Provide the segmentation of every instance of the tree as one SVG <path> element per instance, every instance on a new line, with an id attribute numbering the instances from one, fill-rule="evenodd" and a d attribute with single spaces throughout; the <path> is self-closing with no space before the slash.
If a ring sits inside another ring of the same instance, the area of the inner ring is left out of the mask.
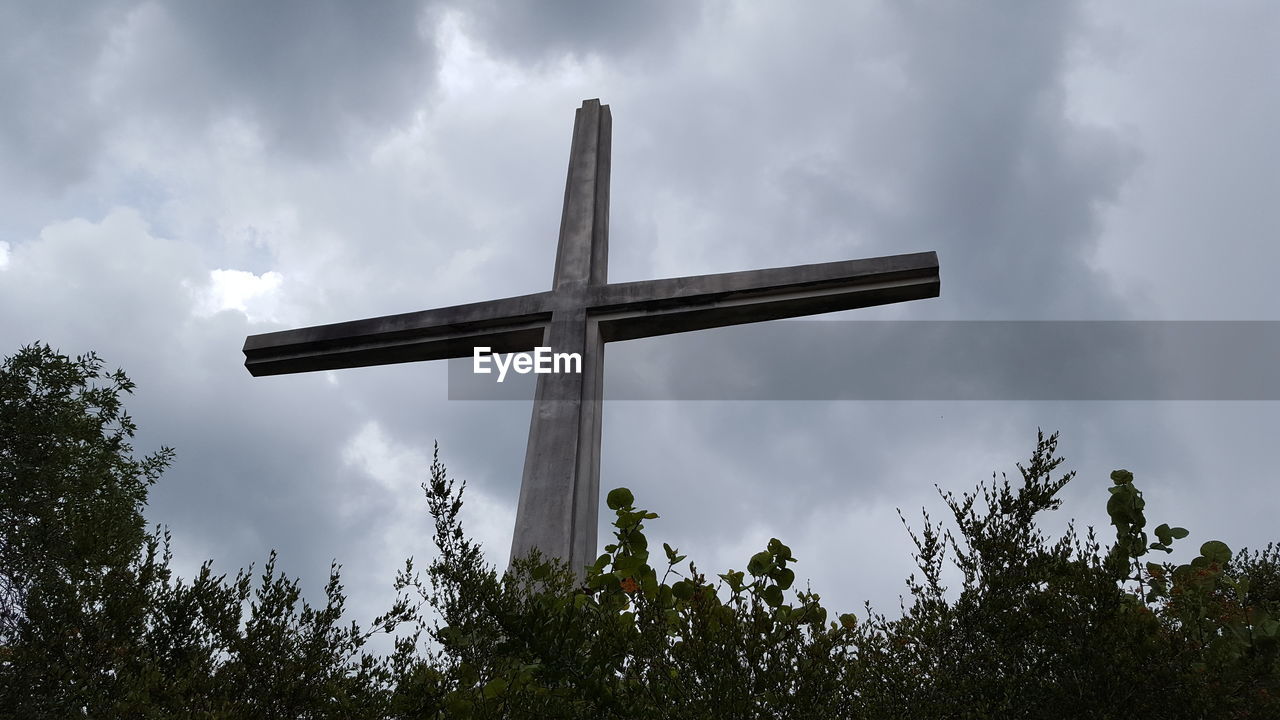
<path id="1" fill-rule="evenodd" d="M 0 550 L 0 644 L 12 640 L 24 607 L 33 611 L 54 600 L 39 591 L 55 578 L 86 592 L 131 561 L 146 536 L 142 511 L 148 488 L 171 459 L 172 451 L 166 448 L 140 460 L 133 459 L 128 441 L 136 429 L 120 404 L 120 395 L 130 392 L 134 385 L 119 371 L 103 376 L 99 359 L 92 354 L 72 360 L 54 353 L 48 346 L 31 346 L 6 359 L 0 370 L 0 478 L 6 491 L 0 497 L 0 522 L 6 528 Z"/>
<path id="2" fill-rule="evenodd" d="M 785 543 L 773 538 L 743 566 L 709 578 L 675 548 L 651 549 L 645 525 L 658 518 L 622 487 L 607 494 L 615 535 L 580 583 L 562 563 L 531 554 L 500 575 L 459 522 L 465 485 L 450 479 L 437 453 L 423 486 L 439 552 L 420 574 L 407 560 L 392 608 L 364 630 L 345 620 L 340 568 L 334 564 L 321 606 L 310 606 L 271 556 L 256 579 L 251 567 L 229 578 L 206 565 L 189 581 L 171 575 L 167 533 L 146 531 L 142 517 L 148 491 L 173 454 L 166 449 L 136 460 L 128 443 L 135 430 L 120 402 L 133 386 L 122 373 L 103 374 L 97 357 L 66 358 L 44 346 L 30 346 L 0 365 L 0 601 L 0 717 L 409 718 L 839 717 L 843 718 L 1280 717 L 1280 548 L 1234 553 L 1220 540 L 1203 542 L 1198 556 L 1182 566 L 1149 560 L 1191 534 L 1163 523 L 1148 532 L 1143 495 L 1129 471 L 1112 472 L 1106 508 L 1116 538 L 1106 545 L 1090 530 L 1049 539 L 1036 526 L 1074 474 L 1058 474 L 1057 436 L 1040 436 L 1018 484 L 995 479 L 960 497 L 944 493 L 950 521 L 909 528 L 920 573 L 909 578 L 901 616 L 829 614 L 814 591 L 795 587 L 797 558 Z M 363 649 L 374 632 L 397 633 L 394 652 L 380 657 Z M 946 561 L 963 577 L 955 593 L 941 585 Z"/>
<path id="3" fill-rule="evenodd" d="M 421 666 L 432 675 L 432 692 L 456 714 L 478 717 L 702 717 L 1035 718 L 1128 716 L 1136 710 L 1172 717 L 1280 717 L 1275 613 L 1280 562 L 1274 546 L 1233 563 L 1223 542 L 1205 542 L 1200 557 L 1177 569 L 1139 562 L 1150 551 L 1166 551 L 1188 532 L 1161 524 L 1149 543 L 1141 493 L 1126 470 L 1113 473 L 1108 510 L 1117 538 L 1106 550 L 1090 529 L 1083 539 L 1073 529 L 1052 542 L 1035 527 L 1038 514 L 1059 508 L 1058 494 L 1074 475 L 1052 476 L 1063 460 L 1057 454 L 1057 436 L 1041 436 L 1018 486 L 995 481 L 959 498 L 944 493 L 956 533 L 925 520 L 921 533 L 911 532 L 921 576 L 907 579 L 913 603 L 892 621 L 869 608 L 862 624 L 850 613 L 831 621 L 813 591 L 793 591 L 792 551 L 776 539 L 750 559 L 745 572 L 727 571 L 713 586 L 690 562 L 686 574 L 674 570 L 686 558 L 665 544 L 663 561 L 652 563 L 642 526 L 658 515 L 636 508 L 629 490 L 611 491 L 607 504 L 616 512 L 615 538 L 578 587 L 559 565 L 530 558 L 500 581 L 456 521 L 462 496 L 436 461 L 426 488 L 442 553 L 428 571 L 431 582 L 422 597 L 442 610 L 442 623 L 429 630 L 442 649 L 438 662 Z M 948 549 L 964 580 L 955 601 L 941 584 L 941 571 Z"/>
<path id="4" fill-rule="evenodd" d="M 0 590 L 0 717 L 28 718 L 193 716 L 214 718 L 373 717 L 385 713 L 392 672 L 389 659 L 372 657 L 360 651 L 371 633 L 341 623 L 344 599 L 338 567 L 333 568 L 322 609 L 300 602 L 299 584 L 276 571 L 274 553 L 255 588 L 249 569 L 229 580 L 206 564 L 190 583 L 172 577 L 167 533 L 147 532 L 142 514 L 148 491 L 174 455 L 168 448 L 136 459 L 129 442 L 136 429 L 121 404 L 134 385 L 121 371 L 103 374 L 101 361 L 92 354 L 71 359 L 43 345 L 32 345 L 6 359 L 0 369 Z M 374 622 L 375 630 L 393 627 L 410 612 L 402 603 Z"/>

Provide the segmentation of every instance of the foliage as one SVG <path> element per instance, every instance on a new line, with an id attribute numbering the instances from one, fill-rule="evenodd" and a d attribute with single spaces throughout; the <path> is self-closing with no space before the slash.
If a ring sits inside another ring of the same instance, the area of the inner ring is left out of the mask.
<path id="1" fill-rule="evenodd" d="M 339 625 L 344 599 L 337 566 L 332 572 L 323 609 L 300 603 L 298 583 L 276 572 L 273 554 L 255 588 L 248 570 L 229 581 L 206 564 L 190 585 L 171 576 L 168 533 L 146 533 L 142 512 L 149 488 L 173 456 L 169 449 L 135 460 L 129 441 L 136 429 L 120 403 L 134 386 L 122 372 L 103 374 L 100 360 L 92 354 L 72 359 L 35 344 L 6 359 L 0 371 L 0 582 L 4 592 L 0 614 L 0 717 L 28 718 L 192 716 L 208 718 L 373 717 L 385 712 L 393 668 L 390 661 L 359 653 L 370 633 Z M 374 624 L 393 625 L 411 614 L 403 602 Z"/>
<path id="2" fill-rule="evenodd" d="M 100 361 L 92 354 L 72 360 L 54 354 L 48 347 L 31 347 L 5 360 L 0 370 L 0 474 L 5 492 L 0 497 L 0 524 L 5 530 L 0 548 L 0 643 L 13 638 L 23 605 L 42 606 L 51 600 L 38 591 L 55 573 L 68 590 L 88 595 L 98 592 L 107 572 L 124 566 L 144 543 L 145 531 L 141 511 L 148 489 L 168 463 L 173 453 L 168 449 L 135 461 L 127 441 L 136 428 L 121 406 L 120 395 L 131 391 L 134 385 L 119 371 L 103 376 Z M 100 379 L 106 384 L 93 386 L 88 381 Z"/>
<path id="3" fill-rule="evenodd" d="M 815 593 L 801 591 L 790 605 L 782 597 L 794 580 L 792 551 L 776 539 L 750 560 L 746 573 L 730 570 L 713 585 L 690 562 L 686 573 L 676 569 L 686 558 L 664 543 L 662 563 L 652 563 L 643 524 L 658 515 L 635 508 L 633 495 L 623 488 L 610 492 L 606 501 L 615 514 L 615 537 L 579 584 L 562 564 L 534 556 L 518 561 L 500 582 L 493 570 L 484 568 L 477 547 L 466 539 L 458 520 L 461 498 L 436 461 L 427 491 L 442 553 L 427 572 L 431 583 L 409 581 L 427 602 L 441 609 L 441 619 L 428 631 L 441 650 L 414 671 L 432 680 L 431 690 L 453 717 L 526 717 L 587 718 L 656 715 L 662 717 L 838 716 L 844 692 L 839 680 L 850 649 L 852 618 L 828 625 Z"/>
<path id="4" fill-rule="evenodd" d="M 1104 547 L 1092 529 L 1051 540 L 1036 527 L 1040 514 L 1057 509 L 1071 473 L 1058 474 L 1057 436 L 1041 436 L 1018 484 L 994 479 L 971 494 L 944 494 L 950 528 L 925 516 L 919 531 L 908 528 L 920 574 L 908 578 L 901 616 L 891 619 L 867 606 L 864 619 L 828 613 L 813 590 L 796 588 L 796 555 L 776 537 L 738 569 L 708 577 L 674 547 L 650 548 L 645 524 L 658 518 L 622 487 L 607 494 L 615 538 L 580 578 L 561 563 L 532 554 L 499 575 L 460 525 L 464 486 L 448 477 L 437 453 L 423 486 L 439 552 L 422 573 L 406 561 L 392 609 L 364 630 L 344 620 L 344 593 L 336 564 L 319 608 L 303 601 L 297 582 L 277 571 L 274 553 L 261 571 L 218 576 L 207 563 L 190 582 L 171 574 L 168 534 L 145 531 L 142 515 L 148 489 L 169 461 L 170 450 L 134 460 L 128 441 L 135 431 L 119 400 L 133 388 L 123 373 L 103 374 L 96 356 L 71 359 L 35 345 L 8 359 L 0 370 L 0 612 L 0 717 L 407 718 L 838 717 L 843 718 L 1280 717 L 1280 548 L 1238 553 L 1211 539 L 1188 564 L 1156 563 L 1190 532 L 1163 523 L 1148 531 L 1143 494 L 1129 471 L 1112 472 L 1106 508 L 1116 539 Z M 395 633 L 395 651 L 372 655 L 365 646 L 374 632 Z M 943 585 L 943 566 L 956 566 L 961 584 L 953 592 Z"/>

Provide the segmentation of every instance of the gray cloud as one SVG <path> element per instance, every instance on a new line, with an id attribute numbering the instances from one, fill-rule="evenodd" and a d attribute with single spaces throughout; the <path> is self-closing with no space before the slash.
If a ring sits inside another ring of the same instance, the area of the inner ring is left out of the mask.
<path id="1" fill-rule="evenodd" d="M 416 467 L 437 438 L 452 472 L 471 481 L 473 526 L 485 534 L 493 561 L 504 563 L 531 405 L 449 402 L 443 363 L 253 380 L 240 365 L 244 334 L 539 291 L 549 286 L 573 107 L 590 96 L 611 104 L 615 118 L 611 278 L 624 281 L 937 249 L 943 265 L 941 299 L 851 313 L 843 319 L 1039 320 L 1270 317 L 1267 232 L 1273 225 L 1271 119 L 1280 107 L 1269 77 L 1266 6 L 1220 15 L 1182 9 L 1158 20 L 1108 6 L 835 4 L 796 10 L 725 4 L 609 5 L 288 5 L 110 4 L 74 12 L 36 5 L 5 9 L 0 136 L 0 239 L 10 246 L 0 277 L 0 336 L 11 348 L 40 337 L 72 353 L 93 348 L 138 380 L 139 448 L 175 445 L 179 461 L 155 491 L 151 517 L 176 527 L 179 559 L 190 567 L 209 556 L 229 570 L 283 549 L 283 566 L 317 589 L 331 557 L 346 562 L 360 620 L 378 610 L 398 559 L 429 551 Z M 867 596 L 889 610 L 911 563 L 892 508 L 938 507 L 932 484 L 961 490 L 1030 453 L 1036 427 L 1064 430 L 1064 451 L 1081 474 L 1064 511 L 1099 523 L 1107 471 L 1125 465 L 1150 482 L 1151 517 L 1254 543 L 1270 530 L 1265 428 L 1274 425 L 1274 404 L 1054 402 L 610 402 L 604 427 L 603 484 L 629 486 L 663 517 L 653 528 L 714 570 L 741 564 L 772 534 L 789 541 L 826 601 L 851 609 Z M 823 377 L 787 375 L 797 348 L 760 327 L 739 329 L 753 356 L 721 367 L 772 388 L 811 387 Z M 627 372 L 670 384 L 699 340 L 671 337 L 609 347 L 610 384 Z M 216 269 L 279 273 L 280 287 L 242 310 L 201 311 Z M 1244 497 L 1252 514 L 1234 525 L 1230 499 Z M 441 37 L 454 17 L 462 38 Z"/>
<path id="2" fill-rule="evenodd" d="M 59 4 L 13 4 L 0 11 L 0 41 L 5 49 L 5 62 L 0 63 L 0 95 L 5 98 L 6 111 L 0 117 L 0 170 L 22 178 L 38 192 L 59 191 L 63 185 L 83 178 L 104 131 L 102 115 L 89 105 L 94 65 L 110 40 L 109 28 L 123 19 L 129 6 L 123 2 L 107 2 L 88 7 Z"/>
<path id="3" fill-rule="evenodd" d="M 647 3 L 602 4 L 585 0 L 569 0 L 498 2 L 494 0 L 484 0 L 456 6 L 465 18 L 465 27 L 496 54 L 524 63 L 551 63 L 564 55 L 601 57 L 612 61 L 641 62 L 641 56 L 659 55 L 699 29 L 699 21 L 704 9 L 697 4 L 669 0 Z"/>
<path id="4" fill-rule="evenodd" d="M 371 8 L 339 2 L 319 2 L 183 4 L 166 6 L 167 17 L 150 33 L 136 39 L 142 47 L 138 60 L 153 74 L 133 76 L 148 98 L 167 97 L 165 110 L 180 114 L 205 107 L 204 113 L 244 113 L 263 129 L 269 146 L 314 156 L 339 151 L 347 133 L 357 129 L 379 131 L 410 121 L 410 114 L 430 89 L 437 68 L 432 26 L 424 3 L 399 0 Z"/>
<path id="5" fill-rule="evenodd" d="M 83 179 L 92 168 L 107 133 L 123 121 L 184 122 L 197 134 L 228 115 L 248 121 L 262 132 L 267 150 L 314 156 L 340 152 L 352 133 L 410 122 L 409 112 L 429 93 L 436 69 L 433 25 L 423 2 L 386 2 L 376 10 L 338 2 L 167 4 L 114 2 L 91 7 L 26 5 L 7 8 L 7 71 L 0 71 L 0 87 L 16 112 L 6 112 L 0 150 L 8 156 L 8 171 L 57 189 Z"/>

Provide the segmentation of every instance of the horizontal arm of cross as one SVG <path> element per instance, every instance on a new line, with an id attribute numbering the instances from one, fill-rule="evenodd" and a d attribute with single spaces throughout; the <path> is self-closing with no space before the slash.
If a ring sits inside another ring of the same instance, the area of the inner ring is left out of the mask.
<path id="1" fill-rule="evenodd" d="M 497 300 L 249 336 L 244 344 L 245 364 L 252 375 L 261 376 L 471 356 L 475 346 L 489 346 L 496 352 L 515 352 L 531 350 L 542 342 L 545 327 L 551 316 L 551 293 L 546 292 Z"/>
<path id="2" fill-rule="evenodd" d="M 595 288 L 589 313 L 600 322 L 601 335 L 607 342 L 779 319 L 790 318 L 939 296 L 940 288 L 938 258 L 933 251 L 875 258 L 617 284 Z"/>

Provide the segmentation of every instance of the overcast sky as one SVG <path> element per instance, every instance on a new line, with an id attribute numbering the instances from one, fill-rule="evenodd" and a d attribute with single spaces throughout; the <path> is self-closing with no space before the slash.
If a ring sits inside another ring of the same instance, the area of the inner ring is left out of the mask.
<path id="1" fill-rule="evenodd" d="M 835 320 L 1279 320 L 1274 281 L 1280 250 L 1280 5 L 1272 2 L 986 3 L 506 2 L 430 3 L 246 2 L 220 3 L 7 3 L 0 18 L 0 352 L 41 339 L 70 354 L 94 350 L 139 383 L 129 406 L 139 425 L 138 450 L 174 446 L 178 460 L 153 491 L 148 519 L 172 527 L 177 568 L 188 577 L 207 557 L 230 573 L 279 549 L 281 565 L 317 599 L 332 558 L 344 565 L 353 618 L 364 624 L 391 602 L 393 573 L 410 554 L 422 565 L 434 550 L 421 489 L 434 440 L 452 475 L 468 482 L 464 522 L 499 568 L 506 564 L 533 394 L 512 402 L 448 401 L 444 362 L 253 379 L 242 366 L 245 335 L 543 291 L 550 287 L 574 109 L 598 97 L 614 115 L 610 280 L 626 281 L 937 250 L 941 265 L 941 298 L 836 315 Z M 1274 447 L 1280 408 L 1268 401 L 1081 401 L 605 400 L 601 488 L 631 487 L 640 505 L 660 513 L 649 538 L 678 546 L 710 573 L 739 568 L 774 535 L 792 546 L 798 572 L 834 611 L 859 610 L 865 599 L 892 615 L 913 563 L 896 507 L 918 528 L 921 507 L 946 515 L 934 485 L 959 493 L 1029 457 L 1038 428 L 1061 431 L 1066 468 L 1078 471 L 1050 528 L 1072 517 L 1112 538 L 1104 508 L 1111 469 L 1130 468 L 1147 496 L 1149 520 L 1188 527 L 1182 562 L 1206 539 L 1258 547 L 1277 537 Z M 609 345 L 605 390 L 639 371 L 664 388 L 678 383 L 691 338 L 671 337 Z M 716 357 L 759 387 L 786 387 L 789 359 L 808 351 L 801 341 L 765 345 L 766 362 Z M 921 365 L 932 381 L 966 372 L 943 354 Z M 853 361 L 809 380 L 838 389 L 860 369 Z M 1020 377 L 1026 356 L 1010 352 L 986 377 Z"/>

